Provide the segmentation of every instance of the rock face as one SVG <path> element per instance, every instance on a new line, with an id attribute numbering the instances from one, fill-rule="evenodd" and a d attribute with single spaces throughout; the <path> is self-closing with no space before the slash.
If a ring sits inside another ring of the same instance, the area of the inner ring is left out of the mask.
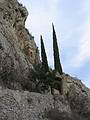
<path id="1" fill-rule="evenodd" d="M 15 0 L 0 0 L 0 80 L 3 85 L 3 81 L 4 83 L 4 87 L 5 85 L 11 88 L 16 88 L 14 89 L 20 88 L 19 82 L 21 81 L 21 82 L 25 80 L 26 81 L 28 81 L 30 78 L 30 69 L 33 69 L 33 65 L 39 63 L 39 56 L 38 49 L 34 41 L 34 38 L 28 31 L 25 27 L 25 21 L 28 15 L 28 13 L 25 7 L 24 7 Z"/>
<path id="2" fill-rule="evenodd" d="M 0 89 L 0 120 L 77 120 L 90 120 L 90 90 L 87 88 L 78 80 L 66 75 L 61 76 L 64 78 L 63 81 L 66 80 L 66 82 L 65 86 L 66 86 L 65 90 L 66 90 L 63 95 L 57 94 L 52 95 L 50 94 L 42 94 L 33 92 L 13 90 L 7 89 L 2 89 L 2 86 Z"/>
<path id="3" fill-rule="evenodd" d="M 58 74 L 57 78 L 62 80 L 62 95 L 55 87 L 54 90 L 54 94 L 52 95 L 49 90 L 49 92 L 45 94 L 41 94 L 36 92 L 32 92 L 24 91 L 24 89 L 22 89 L 22 86 L 31 81 L 32 77 L 31 69 L 34 69 L 34 64 L 38 64 L 40 62 L 39 57 L 39 55 L 37 47 L 34 41 L 34 38 L 28 31 L 25 27 L 25 21 L 28 15 L 28 13 L 25 7 L 24 7 L 15 0 L 0 0 L 0 120 L 90 120 L 90 90 L 83 85 L 81 81 L 68 75 L 64 74 L 60 76 Z M 31 87 L 30 85 L 29 88 Z"/>

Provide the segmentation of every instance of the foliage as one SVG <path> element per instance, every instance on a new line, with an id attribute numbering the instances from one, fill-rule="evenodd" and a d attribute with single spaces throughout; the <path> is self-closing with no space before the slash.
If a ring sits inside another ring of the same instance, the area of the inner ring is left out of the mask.
<path id="1" fill-rule="evenodd" d="M 59 79 L 59 80 L 56 78 L 55 71 L 54 71 L 51 69 L 49 69 L 49 71 L 45 73 L 43 70 L 42 65 L 43 64 L 40 64 L 36 66 L 34 71 L 32 73 L 33 77 L 32 75 L 33 81 L 36 85 L 36 91 L 42 93 L 42 92 L 45 93 L 45 91 L 51 91 L 52 95 L 53 93 L 53 89 L 56 89 L 60 91 L 60 93 L 62 88 L 61 87 L 62 84 L 61 83 L 62 80 Z"/>
<path id="2" fill-rule="evenodd" d="M 55 32 L 54 25 L 52 23 L 53 31 L 53 48 L 54 60 L 54 64 L 55 70 L 59 72 L 60 74 L 60 76 L 63 72 L 62 71 L 62 67 L 60 61 L 59 55 L 59 51 L 57 41 L 56 33 Z"/>
<path id="3" fill-rule="evenodd" d="M 49 70 L 47 58 L 45 48 L 44 43 L 42 37 L 43 36 L 40 36 L 41 42 L 41 52 L 42 64 L 43 71 L 47 72 Z"/>

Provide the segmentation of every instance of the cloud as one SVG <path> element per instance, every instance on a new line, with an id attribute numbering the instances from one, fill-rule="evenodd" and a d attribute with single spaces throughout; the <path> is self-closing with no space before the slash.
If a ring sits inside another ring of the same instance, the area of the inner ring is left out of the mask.
<path id="1" fill-rule="evenodd" d="M 40 49 L 40 34 L 42 34 L 44 41 L 46 49 L 48 59 L 49 63 L 49 65 L 53 67 L 53 58 L 52 43 L 52 37 L 51 32 L 52 34 L 51 29 L 52 31 L 51 26 L 53 21 L 55 24 L 58 17 L 58 9 L 57 5 L 58 7 L 58 2 L 60 2 L 60 0 L 45 0 L 43 3 L 42 0 L 37 1 L 39 2 L 36 1 L 34 2 L 27 0 L 27 3 L 26 0 L 19 0 L 23 3 L 24 3 L 27 8 L 29 12 L 29 14 L 28 18 L 26 22 L 26 26 L 29 30 L 35 37 L 35 40 L 37 44 L 39 47 Z M 59 21 L 60 23 L 60 20 Z"/>
<path id="2" fill-rule="evenodd" d="M 82 25 L 76 26 L 72 25 L 73 23 L 74 25 L 77 19 L 74 20 L 73 17 L 71 18 L 72 23 L 68 22 L 70 19 L 68 18 L 67 18 L 66 14 L 68 14 L 69 10 L 68 11 L 66 10 L 70 8 L 65 8 L 67 7 L 65 6 L 61 7 L 62 3 L 62 0 L 47 0 L 44 2 L 41 1 L 43 0 L 36 1 L 32 1 L 34 2 L 27 0 L 18 0 L 23 3 L 24 3 L 27 8 L 28 8 L 29 14 L 28 18 L 26 22 L 26 26 L 29 30 L 35 37 L 35 40 L 38 46 L 40 47 L 40 42 L 39 38 L 40 34 L 42 34 L 44 39 L 45 47 L 46 45 L 46 50 L 48 57 L 50 66 L 52 66 L 53 62 L 50 61 L 52 60 L 53 61 L 52 44 L 51 27 L 51 23 L 54 22 L 56 28 L 58 40 L 60 39 L 62 42 L 60 46 L 67 50 L 62 51 L 65 55 L 69 55 L 69 57 L 67 56 L 67 60 L 66 61 L 65 60 L 63 61 L 64 65 L 64 66 L 69 67 L 71 64 L 71 67 L 79 67 L 83 65 L 90 57 L 89 52 L 90 54 L 90 39 L 89 41 L 90 35 L 90 23 L 89 25 L 90 18 L 90 14 L 89 16 L 90 10 L 90 4 L 89 0 L 84 1 L 82 2 L 81 0 L 82 6 L 81 4 L 81 9 L 80 11 L 76 11 L 76 17 L 78 17 L 77 12 L 81 12 L 81 14 L 85 16 L 85 19 L 83 23 L 80 24 Z M 72 40 L 75 35 L 79 34 L 80 32 L 80 40 Z M 71 47 L 71 50 L 73 46 L 73 52 L 69 53 L 68 53 Z M 72 59 L 70 60 L 69 59 L 70 55 L 72 57 Z M 76 54 L 72 54 L 74 53 L 75 50 L 76 52 Z M 68 60 L 69 62 L 69 64 L 67 64 L 67 62 Z M 67 51 L 67 54 L 64 52 Z M 59 3 L 59 7 L 58 9 L 58 5 Z M 71 15 L 73 15 L 72 13 L 71 11 Z M 72 3 L 69 4 L 71 4 L 70 6 L 72 5 Z M 69 15 L 70 17 L 70 12 Z M 61 28 L 63 29 L 62 31 Z M 64 32 L 64 35 L 61 34 L 63 34 Z M 61 5 L 60 3 L 61 1 Z M 69 7 L 69 5 L 66 6 L 68 6 Z M 63 31 L 63 33 L 61 32 Z M 60 42 L 59 40 L 58 42 Z M 80 16 L 80 13 L 79 14 Z M 78 21 L 77 22 L 78 24 Z M 51 44 L 48 44 L 49 43 Z"/>
<path id="3" fill-rule="evenodd" d="M 89 89 L 90 87 L 90 79 L 89 75 L 88 75 L 86 80 L 83 80 L 83 82 Z"/>
<path id="4" fill-rule="evenodd" d="M 81 31 L 82 33 L 81 34 L 80 41 L 78 46 L 77 53 L 72 61 L 72 65 L 75 67 L 80 67 L 90 60 L 90 1 L 87 0 L 87 2 L 86 0 L 82 6 L 82 8 L 81 13 L 85 16 L 84 20 L 85 19 L 82 25 L 82 30 Z"/>
<path id="5" fill-rule="evenodd" d="M 54 22 L 56 30 L 58 41 L 60 48 L 60 53 L 61 61 L 64 71 L 67 72 L 72 75 L 79 76 L 80 76 L 81 80 L 82 78 L 87 79 L 86 84 L 86 85 L 90 86 L 90 82 L 88 82 L 90 79 L 88 78 L 89 74 L 86 73 L 90 71 L 89 66 L 88 69 L 85 63 L 90 60 L 90 0 L 74 0 L 76 1 L 68 0 L 44 0 L 46 1 L 40 0 L 18 0 L 26 6 L 29 12 L 29 14 L 28 18 L 26 22 L 26 26 L 33 35 L 34 35 L 35 39 L 36 42 L 40 49 L 40 39 L 39 37 L 41 33 L 43 36 L 44 41 L 47 54 L 49 62 L 50 67 L 54 68 L 53 67 L 53 59 L 52 40 L 52 34 L 51 23 Z M 90 66 L 90 64 L 87 65 Z"/>
<path id="6" fill-rule="evenodd" d="M 39 35 L 42 34 L 44 38 L 44 42 L 46 47 L 46 51 L 47 51 L 50 64 L 52 64 L 51 60 L 49 59 L 52 58 L 53 60 L 53 55 L 51 55 L 52 47 L 51 26 L 51 22 L 54 22 L 57 29 L 56 29 L 58 37 L 62 42 L 63 43 L 61 43 L 64 49 L 68 49 L 67 52 L 68 54 L 66 55 L 71 55 L 72 59 L 70 61 L 68 58 L 71 56 L 67 57 L 67 62 L 68 60 L 70 64 L 66 65 L 68 63 L 66 62 L 65 66 L 71 65 L 73 67 L 79 67 L 83 65 L 89 60 L 90 60 L 90 22 L 90 0 L 86 0 L 86 1 L 83 0 L 79 3 L 82 5 L 78 7 L 80 7 L 80 11 L 76 10 L 75 17 L 78 17 L 80 16 L 80 14 L 85 17 L 82 21 L 81 19 L 79 20 L 84 22 L 83 23 L 81 22 L 79 26 L 74 26 L 75 22 L 79 23 L 77 22 L 78 18 L 77 19 L 72 17 L 71 18 L 72 23 L 70 24 L 71 23 L 67 21 L 71 20 L 68 18 L 67 17 L 68 12 L 70 12 L 68 9 L 70 8 L 65 8 L 68 6 L 69 7 L 70 4 L 71 7 L 73 3 L 72 2 L 68 5 L 66 6 L 61 7 L 62 3 L 62 0 L 47 0 L 44 2 L 41 0 L 33 2 L 28 0 L 18 0 L 21 2 L 25 4 L 28 9 L 29 13 L 28 20 L 27 18 L 26 26 L 35 37 L 35 41 L 40 48 L 40 44 Z M 71 40 L 76 36 L 74 35 L 79 36 L 78 40 Z M 72 50 L 72 46 L 74 50 L 70 54 L 68 53 L 71 47 Z M 61 28 L 64 30 L 62 30 L 64 34 L 65 35 L 62 35 Z M 71 12 L 72 13 L 71 14 L 69 13 L 69 16 L 75 14 Z M 48 42 L 51 43 L 51 44 L 48 44 Z M 58 5 L 59 3 L 59 7 L 58 9 Z M 66 54 L 64 50 L 64 54 Z M 72 54 L 76 52 L 76 54 Z M 75 5 L 77 3 L 76 1 Z M 60 4 L 61 1 L 61 6 Z M 62 11 L 63 9 L 63 13 Z M 69 25 L 67 24 L 69 23 Z M 79 39 L 80 37 L 80 41 Z M 79 13 L 79 16 L 78 15 Z"/>

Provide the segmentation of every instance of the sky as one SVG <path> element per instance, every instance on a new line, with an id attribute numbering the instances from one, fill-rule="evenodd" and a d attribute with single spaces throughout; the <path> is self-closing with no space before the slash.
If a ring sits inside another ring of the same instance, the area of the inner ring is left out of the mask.
<path id="1" fill-rule="evenodd" d="M 74 77 L 76 77 L 82 80 L 82 81 L 86 86 L 90 88 L 90 0 L 19 0 L 19 2 L 20 2 L 28 9 L 29 15 L 26 22 L 26 26 L 29 30 L 32 35 L 34 36 L 35 40 L 36 43 L 40 51 L 40 35 L 44 36 L 43 37 L 44 42 L 46 50 L 49 66 L 53 68 L 53 58 L 52 39 L 52 21 L 54 24 L 57 36 L 58 43 L 60 52 L 60 58 L 63 69 L 64 72 L 69 74 Z"/>

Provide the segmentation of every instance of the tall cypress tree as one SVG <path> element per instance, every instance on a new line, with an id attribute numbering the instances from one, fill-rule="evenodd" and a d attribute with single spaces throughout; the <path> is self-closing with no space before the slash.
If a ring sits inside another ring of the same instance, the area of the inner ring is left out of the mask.
<path id="1" fill-rule="evenodd" d="M 45 71 L 46 72 L 50 71 L 49 70 L 47 58 L 45 50 L 45 48 L 42 36 L 40 36 L 41 42 L 41 53 L 42 63 L 42 67 Z"/>
<path id="2" fill-rule="evenodd" d="M 62 72 L 63 74 L 62 67 L 60 61 L 59 55 L 59 51 L 58 47 L 56 34 L 53 23 L 52 22 L 53 34 L 53 48 L 54 60 L 54 64 L 55 70 L 59 72 L 61 76 Z"/>

